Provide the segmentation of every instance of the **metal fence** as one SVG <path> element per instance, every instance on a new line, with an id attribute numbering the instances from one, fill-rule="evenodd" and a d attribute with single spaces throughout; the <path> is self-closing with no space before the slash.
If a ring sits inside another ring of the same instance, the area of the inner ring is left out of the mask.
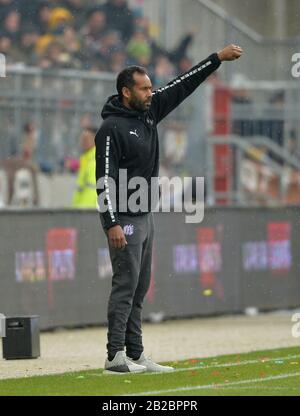
<path id="1" fill-rule="evenodd" d="M 102 120 L 100 114 L 107 97 L 115 93 L 115 74 L 94 74 L 86 72 L 65 70 L 45 71 L 37 68 L 9 69 L 6 78 L 1 78 L 0 107 L 0 160 L 4 159 L 15 153 L 20 153 L 24 131 L 24 125 L 28 122 L 34 122 L 37 127 L 38 140 L 37 159 L 53 167 L 54 171 L 58 171 L 65 156 L 78 157 L 80 152 L 78 140 L 82 126 L 87 123 L 99 128 Z M 184 158 L 190 172 L 194 162 L 188 163 L 189 155 L 194 156 L 195 149 L 194 138 L 199 138 L 203 113 L 200 108 L 204 103 L 201 91 L 197 92 L 169 116 L 167 120 L 160 124 L 160 134 L 164 142 L 170 143 L 172 133 L 182 148 L 180 154 L 175 156 L 181 160 L 172 165 L 172 171 L 177 173 L 183 171 L 182 163 Z M 166 149 L 162 144 L 162 159 L 165 153 L 173 153 L 171 148 Z M 167 155 L 165 168 L 169 171 L 170 165 Z M 197 157 L 198 162 L 203 153 L 200 152 Z M 169 134 L 169 139 L 164 140 L 165 134 Z"/>
<path id="2" fill-rule="evenodd" d="M 6 78 L 1 78 L 0 109 L 0 125 L 1 143 L 0 152 L 2 159 L 20 150 L 24 125 L 30 121 L 36 123 L 39 134 L 39 158 L 45 158 L 56 167 L 64 155 L 78 152 L 78 138 L 80 131 L 82 117 L 87 114 L 95 126 L 99 125 L 101 107 L 104 103 L 107 96 L 112 93 L 114 77 L 109 74 L 94 74 L 85 72 L 65 71 L 44 71 L 37 68 L 27 68 L 18 70 L 9 70 Z"/>
<path id="3" fill-rule="evenodd" d="M 300 121 L 298 116 L 300 108 L 300 89 L 297 82 L 281 82 L 269 81 L 251 82 L 242 78 L 230 83 L 207 81 L 160 125 L 161 176 L 213 176 L 216 166 L 207 156 L 207 139 L 211 136 L 223 136 L 234 135 L 247 142 L 247 137 L 259 136 L 272 141 L 281 148 L 293 154 L 296 158 L 300 158 Z M 53 167 L 53 171 L 60 172 L 65 156 L 78 157 L 80 150 L 78 138 L 85 118 L 97 128 L 101 122 L 100 111 L 107 97 L 115 92 L 115 74 L 92 74 L 83 72 L 65 71 L 47 72 L 37 69 L 8 70 L 7 78 L 1 78 L 0 109 L 0 159 L 4 159 L 19 151 L 22 143 L 23 127 L 26 122 L 32 121 L 36 123 L 39 137 L 37 159 Z M 269 165 L 266 158 L 263 163 Z"/>

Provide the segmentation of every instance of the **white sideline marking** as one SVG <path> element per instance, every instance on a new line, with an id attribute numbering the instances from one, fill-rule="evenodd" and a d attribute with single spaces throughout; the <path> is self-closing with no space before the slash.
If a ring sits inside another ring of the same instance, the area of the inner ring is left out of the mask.
<path id="1" fill-rule="evenodd" d="M 149 375 L 154 376 L 152 375 L 173 374 L 179 372 L 191 371 L 196 370 L 204 370 L 214 368 L 230 367 L 246 365 L 259 363 L 266 364 L 270 362 L 277 361 L 289 360 L 293 359 L 300 358 L 300 357 L 299 353 L 298 355 L 294 355 L 282 357 L 272 358 L 266 358 L 264 362 L 262 359 L 256 360 L 246 360 L 238 362 L 227 363 L 207 365 L 202 365 L 190 367 L 180 368 L 175 368 L 175 370 L 171 372 L 167 373 L 144 373 L 138 374 L 144 376 Z M 103 374 L 91 373 L 90 376 L 94 376 L 101 377 L 105 375 Z M 185 361 L 189 361 L 187 360 L 182 360 Z"/>
<path id="2" fill-rule="evenodd" d="M 239 390 L 262 390 L 260 389 L 269 390 L 287 390 L 291 391 L 293 390 L 298 391 L 299 389 L 300 388 L 290 387 L 281 387 L 277 386 L 272 387 L 268 386 L 245 386 L 243 387 L 239 387 Z M 233 387 L 229 386 L 225 389 L 228 390 L 233 390 L 237 388 L 233 386 L 231 386 Z"/>
<path id="3" fill-rule="evenodd" d="M 182 387 L 173 389 L 153 391 L 137 392 L 132 394 L 124 395 L 125 396 L 131 396 L 150 395 L 161 394 L 175 392 L 179 392 L 196 390 L 209 389 L 213 388 L 217 389 L 223 387 L 238 385 L 251 383 L 255 383 L 275 380 L 279 379 L 283 379 L 292 377 L 296 377 L 300 376 L 300 372 L 296 373 L 289 373 L 275 376 L 271 376 L 263 378 L 243 380 L 234 382 L 224 383 L 193 386 Z"/>

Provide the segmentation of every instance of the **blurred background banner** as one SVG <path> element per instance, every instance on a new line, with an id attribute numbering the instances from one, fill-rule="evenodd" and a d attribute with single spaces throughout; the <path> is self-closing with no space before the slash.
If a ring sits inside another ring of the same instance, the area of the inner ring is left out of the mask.
<path id="1" fill-rule="evenodd" d="M 104 322 L 107 298 L 111 284 L 111 268 L 104 234 L 101 228 L 93 194 L 95 162 L 94 136 L 101 123 L 101 110 L 108 96 L 116 93 L 115 82 L 118 72 L 128 65 L 146 66 L 155 89 L 162 86 L 200 61 L 230 43 L 241 45 L 245 53 L 240 60 L 222 65 L 198 90 L 160 124 L 160 177 L 191 177 L 192 198 L 195 203 L 195 177 L 205 177 L 205 220 L 198 226 L 184 223 L 182 214 L 156 214 L 157 232 L 153 258 L 153 276 L 147 297 L 146 314 L 162 313 L 169 317 L 234 312 L 253 306 L 264 309 L 300 306 L 297 221 L 300 209 L 300 89 L 297 57 L 300 52 L 299 22 L 300 2 L 296 0 L 91 0 L 0 0 L 0 56 L 5 62 L 5 77 L 0 76 L 0 251 L 1 261 L 0 312 L 40 314 L 42 327 Z"/>
<path id="2" fill-rule="evenodd" d="M 286 209 L 276 208 L 266 210 L 262 208 L 208 208 L 202 224 L 184 224 L 184 214 L 174 213 L 155 213 L 156 238 L 154 245 L 151 284 L 145 303 L 144 317 L 151 320 L 155 317 L 166 318 L 178 318 L 219 314 L 242 313 L 248 308 L 256 308 L 262 311 L 295 307 L 300 304 L 300 287 L 298 254 L 300 250 L 298 211 L 293 208 Z M 27 315 L 34 313 L 40 315 L 40 324 L 43 329 L 56 327 L 106 323 L 106 304 L 111 284 L 111 267 L 106 241 L 93 211 L 87 210 L 80 212 L 64 210 L 46 211 L 4 211 L 0 217 L 0 232 L 10 236 L 10 241 L 1 239 L 1 284 L 0 299 L 1 311 L 6 315 L 16 314 Z"/>

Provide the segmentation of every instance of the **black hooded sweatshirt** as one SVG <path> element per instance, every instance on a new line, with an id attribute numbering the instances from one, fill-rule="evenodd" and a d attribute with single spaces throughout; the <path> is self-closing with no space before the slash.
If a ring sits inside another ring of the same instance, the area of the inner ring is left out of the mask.
<path id="1" fill-rule="evenodd" d="M 97 187 L 98 201 L 100 216 L 103 227 L 107 230 L 112 227 L 119 224 L 118 212 L 128 215 L 145 215 L 145 209 L 134 212 L 130 211 L 128 207 L 126 213 L 119 203 L 119 169 L 126 169 L 128 182 L 134 177 L 143 177 L 147 180 L 149 197 L 148 212 L 152 209 L 150 193 L 151 178 L 158 178 L 159 166 L 159 148 L 157 128 L 157 124 L 173 110 L 199 86 L 206 78 L 220 66 L 221 62 L 216 52 L 184 74 L 176 78 L 164 87 L 153 92 L 152 102 L 148 111 L 142 112 L 129 109 L 122 104 L 117 95 L 111 96 L 105 104 L 101 114 L 104 120 L 95 137 L 96 151 L 96 175 Z M 138 187 L 134 190 L 127 189 L 127 201 L 133 193 L 137 191 Z M 99 182 L 100 177 L 103 183 L 99 186 Z M 112 184 L 111 179 L 115 184 L 115 190 Z"/>

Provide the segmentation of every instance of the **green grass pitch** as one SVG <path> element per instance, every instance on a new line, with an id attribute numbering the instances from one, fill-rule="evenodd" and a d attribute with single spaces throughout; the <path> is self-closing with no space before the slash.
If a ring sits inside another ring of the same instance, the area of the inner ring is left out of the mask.
<path id="1" fill-rule="evenodd" d="M 240 354 L 221 356 L 210 358 L 194 358 L 182 361 L 168 362 L 176 368 L 174 373 L 164 374 L 154 374 L 148 373 L 132 375 L 103 375 L 101 369 L 54 375 L 0 380 L 0 396 L 74 396 L 109 396 L 114 395 L 171 396 L 208 395 L 219 396 L 270 395 L 274 396 L 289 395 L 300 396 L 300 346 L 296 347 L 262 351 Z"/>

